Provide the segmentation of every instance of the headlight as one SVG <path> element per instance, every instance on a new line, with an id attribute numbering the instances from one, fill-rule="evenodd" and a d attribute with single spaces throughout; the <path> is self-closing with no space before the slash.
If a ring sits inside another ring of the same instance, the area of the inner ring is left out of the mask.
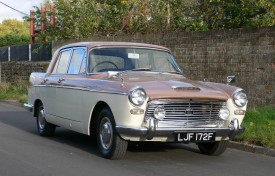
<path id="1" fill-rule="evenodd" d="M 154 117 L 159 120 L 163 120 L 164 119 L 166 114 L 165 110 L 163 106 L 159 106 L 155 108 L 154 113 Z"/>
<path id="2" fill-rule="evenodd" d="M 243 91 L 239 91 L 235 93 L 234 92 L 233 97 L 234 102 L 237 106 L 241 107 L 245 106 L 248 100 L 247 101 L 247 96 Z"/>
<path id="3" fill-rule="evenodd" d="M 130 91 L 129 95 L 128 97 L 130 102 L 135 105 L 140 106 L 145 102 L 146 98 L 146 93 L 144 89 L 137 87 L 139 88 L 136 88 Z"/>
<path id="4" fill-rule="evenodd" d="M 227 120 L 230 114 L 230 110 L 229 112 L 228 108 L 224 107 L 221 109 L 220 109 L 219 113 L 219 117 L 224 120 Z"/>

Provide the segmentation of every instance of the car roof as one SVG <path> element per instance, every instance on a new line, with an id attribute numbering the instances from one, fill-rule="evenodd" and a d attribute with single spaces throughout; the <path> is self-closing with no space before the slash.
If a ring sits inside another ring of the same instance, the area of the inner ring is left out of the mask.
<path id="1" fill-rule="evenodd" d="M 77 42 L 79 43 L 74 43 L 68 44 L 59 48 L 59 50 L 71 47 L 87 47 L 88 49 L 96 47 L 107 46 L 125 46 L 138 47 L 142 47 L 156 49 L 165 50 L 170 52 L 171 51 L 167 48 L 162 46 L 150 44 L 141 43 L 123 42 Z"/>

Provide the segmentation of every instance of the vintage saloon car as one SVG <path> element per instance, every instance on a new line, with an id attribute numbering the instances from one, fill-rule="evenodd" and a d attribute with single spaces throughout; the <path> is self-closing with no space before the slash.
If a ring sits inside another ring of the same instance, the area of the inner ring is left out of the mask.
<path id="1" fill-rule="evenodd" d="M 185 77 L 173 58 L 169 49 L 159 46 L 139 43 L 109 42 L 85 42 L 67 45 L 60 48 L 54 54 L 46 73 L 32 73 L 30 77 L 29 99 L 25 108 L 31 111 L 36 118 L 38 133 L 42 136 L 52 136 L 56 127 L 63 127 L 83 134 L 96 136 L 100 152 L 105 158 L 114 159 L 121 159 L 126 153 L 128 142 L 133 141 L 151 141 L 185 143 L 196 143 L 203 154 L 212 155 L 221 155 L 225 150 L 230 139 L 244 131 L 241 125 L 247 107 L 247 96 L 241 88 L 218 83 L 192 81 Z"/>

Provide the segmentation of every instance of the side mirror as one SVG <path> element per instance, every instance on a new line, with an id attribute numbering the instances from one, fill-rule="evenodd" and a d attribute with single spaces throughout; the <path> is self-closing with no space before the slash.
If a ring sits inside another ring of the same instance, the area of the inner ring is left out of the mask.
<path id="1" fill-rule="evenodd" d="M 113 77 L 118 77 L 119 72 L 115 71 L 108 71 L 108 77 L 109 79 Z"/>
<path id="2" fill-rule="evenodd" d="M 227 85 L 229 85 L 231 83 L 235 82 L 235 75 L 231 75 L 233 76 L 227 76 Z"/>

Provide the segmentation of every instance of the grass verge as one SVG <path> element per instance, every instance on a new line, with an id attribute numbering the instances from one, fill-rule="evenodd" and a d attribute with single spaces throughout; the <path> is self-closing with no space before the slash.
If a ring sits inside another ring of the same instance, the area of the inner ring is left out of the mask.
<path id="1" fill-rule="evenodd" d="M 27 83 L 20 82 L 16 84 L 4 83 L 0 83 L 0 100 L 17 100 L 21 103 L 23 103 L 27 102 L 27 87 L 28 87 Z"/>
<path id="2" fill-rule="evenodd" d="M 257 145 L 269 148 L 275 148 L 275 108 L 257 108 L 255 109 L 248 109 L 245 116 L 244 120 L 242 124 L 246 129 L 244 133 L 238 136 L 234 139 L 234 141 L 238 141 L 246 143 L 251 144 Z"/>

